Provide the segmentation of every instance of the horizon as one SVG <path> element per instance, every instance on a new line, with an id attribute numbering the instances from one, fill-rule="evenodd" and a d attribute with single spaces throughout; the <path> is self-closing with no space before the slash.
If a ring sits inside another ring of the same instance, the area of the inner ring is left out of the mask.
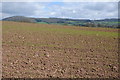
<path id="1" fill-rule="evenodd" d="M 110 18 L 98 19 L 86 19 L 88 18 L 84 19 L 80 19 L 74 18 L 76 19 L 72 18 L 66 18 L 54 17 L 33 17 L 21 16 L 8 16 L 10 17 L 5 17 L 7 18 L 14 17 L 21 17 L 34 18 L 50 18 L 48 19 L 53 18 L 63 19 L 67 19 L 80 20 L 100 20 L 113 19 L 120 19 L 118 18 Z M 0 20 L 6 19 L 4 18 L 3 18 L 1 19 Z"/>
<path id="2" fill-rule="evenodd" d="M 23 16 L 27 17 L 42 18 L 51 18 L 49 17 L 61 18 L 78 19 L 85 19 L 96 20 L 107 19 L 114 18 L 118 18 L 118 3 L 116 2 L 76 2 L 78 3 L 74 2 L 2 2 L 2 10 L 1 12 L 2 16 L 1 20 L 2 19 L 13 16 Z"/>

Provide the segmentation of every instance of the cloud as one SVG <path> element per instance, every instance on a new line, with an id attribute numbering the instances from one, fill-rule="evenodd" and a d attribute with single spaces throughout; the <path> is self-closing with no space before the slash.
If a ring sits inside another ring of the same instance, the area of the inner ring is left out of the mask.
<path id="1" fill-rule="evenodd" d="M 29 15 L 27 16 L 34 14 L 34 12 L 36 9 L 36 5 L 32 5 L 31 3 L 26 3 L 22 2 L 16 3 L 12 2 L 14 3 L 10 2 L 6 2 L 8 3 L 3 3 L 2 6 L 2 12 L 6 14 L 9 13 L 7 14 L 16 15 L 21 15 L 26 16 Z"/>
<path id="2" fill-rule="evenodd" d="M 118 2 L 120 0 L 63 0 L 63 2 Z"/>
<path id="3" fill-rule="evenodd" d="M 118 9 L 118 3 L 116 2 L 86 2 L 88 3 L 84 2 L 81 2 L 77 3 L 66 3 L 62 11 L 64 11 L 64 15 L 69 16 L 67 17 L 80 18 L 84 18 L 95 19 L 110 18 L 117 18 L 118 16 L 117 17 Z M 72 13 L 70 12 L 75 11 L 75 13 Z"/>
<path id="4" fill-rule="evenodd" d="M 117 15 L 118 11 L 118 3 L 116 2 L 3 2 L 2 5 L 2 11 L 3 17 L 14 16 L 19 16 L 36 17 L 60 17 L 68 18 L 87 19 L 85 18 L 90 19 L 95 19 L 112 18 L 117 18 L 118 14 Z"/>

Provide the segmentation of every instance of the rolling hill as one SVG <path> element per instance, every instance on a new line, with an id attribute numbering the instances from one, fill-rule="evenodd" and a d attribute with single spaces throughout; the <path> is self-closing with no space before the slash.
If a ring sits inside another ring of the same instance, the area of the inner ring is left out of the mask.
<path id="1" fill-rule="evenodd" d="M 48 24 L 52 24 L 65 25 L 78 26 L 93 27 L 100 27 L 115 28 L 119 28 L 119 23 L 118 19 L 114 18 L 112 19 L 108 19 L 96 20 L 82 19 L 74 19 L 60 18 L 33 18 L 21 16 L 14 16 L 10 17 L 2 19 L 4 21 L 9 21 L 24 22 L 37 23 Z"/>
<path id="2" fill-rule="evenodd" d="M 36 20 L 34 19 L 22 16 L 14 16 L 12 17 L 4 18 L 3 21 L 10 21 L 23 22 L 34 22 L 35 24 Z"/>

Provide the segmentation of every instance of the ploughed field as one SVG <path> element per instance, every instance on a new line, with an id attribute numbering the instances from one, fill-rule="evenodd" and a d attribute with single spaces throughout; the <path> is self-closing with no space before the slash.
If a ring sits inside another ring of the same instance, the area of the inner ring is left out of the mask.
<path id="1" fill-rule="evenodd" d="M 45 24 L 27 23 L 17 22 L 3 21 L 2 24 L 2 45 L 3 49 L 2 54 L 2 74 L 3 78 L 114 78 L 112 77 L 117 78 L 119 74 L 118 73 L 118 29 L 102 28 L 95 28 L 81 27 L 69 26 L 53 25 Z"/>

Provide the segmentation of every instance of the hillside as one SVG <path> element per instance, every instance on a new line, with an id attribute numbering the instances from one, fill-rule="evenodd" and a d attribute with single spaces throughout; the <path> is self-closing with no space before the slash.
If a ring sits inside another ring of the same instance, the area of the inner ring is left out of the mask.
<path id="1" fill-rule="evenodd" d="M 58 18 L 33 18 L 21 16 L 12 16 L 14 17 L 9 17 L 1 20 L 6 21 L 10 21 L 25 22 L 39 23 L 46 24 L 51 24 L 66 25 L 77 26 L 92 27 L 100 27 L 115 28 L 119 28 L 118 24 L 119 26 L 119 22 L 118 19 L 110 19 L 96 20 L 82 19 L 72 19 Z"/>
<path id="2" fill-rule="evenodd" d="M 12 16 L 14 17 L 10 17 L 2 19 L 4 21 L 10 21 L 23 22 L 34 22 L 32 23 L 38 22 L 34 19 L 22 16 Z"/>

